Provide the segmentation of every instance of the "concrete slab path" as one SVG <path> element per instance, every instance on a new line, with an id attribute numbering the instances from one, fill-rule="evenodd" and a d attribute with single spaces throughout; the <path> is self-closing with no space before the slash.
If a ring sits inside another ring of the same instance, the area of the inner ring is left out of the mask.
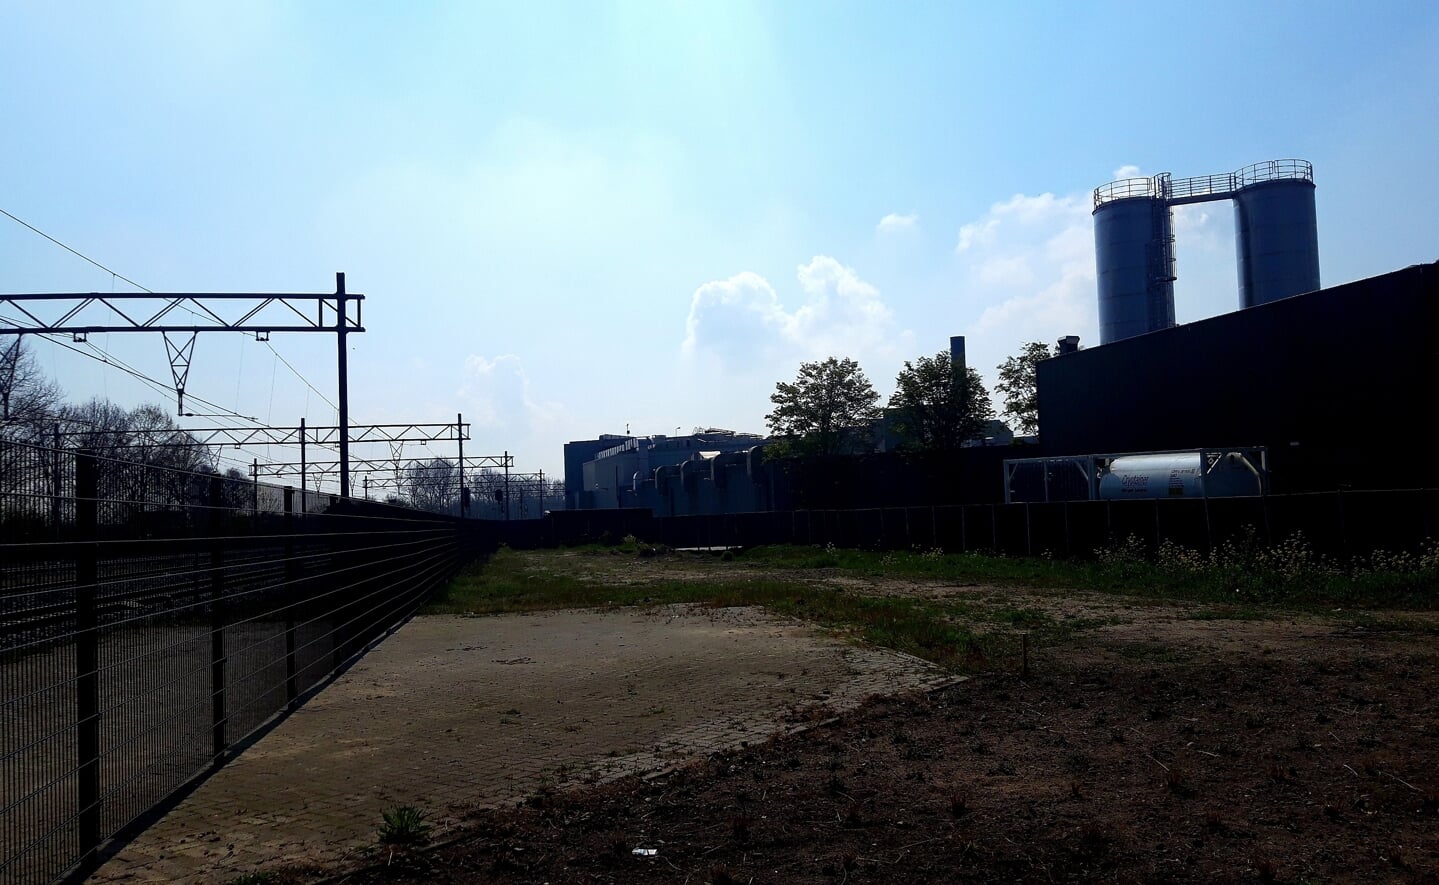
<path id="1" fill-rule="evenodd" d="M 666 607 L 605 612 L 569 611 L 483 617 L 427 616 L 416 617 L 101 868 L 93 882 L 227 881 L 241 873 L 295 863 L 334 861 L 373 845 L 383 809 L 403 804 L 425 808 L 441 833 L 473 806 L 513 801 L 544 787 L 589 783 L 655 769 L 767 737 L 815 715 L 814 708 L 849 709 L 871 695 L 935 687 L 949 679 L 924 661 L 891 651 L 854 646 L 797 621 L 776 618 L 756 608 Z"/>

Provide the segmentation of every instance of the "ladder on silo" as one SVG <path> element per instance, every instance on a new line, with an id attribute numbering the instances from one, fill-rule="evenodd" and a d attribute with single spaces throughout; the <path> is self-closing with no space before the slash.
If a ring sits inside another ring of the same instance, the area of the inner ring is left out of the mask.
<path id="1" fill-rule="evenodd" d="M 1151 203 L 1151 236 L 1146 248 L 1147 269 L 1150 285 L 1157 285 L 1176 280 L 1174 252 L 1175 239 L 1169 217 L 1170 210 L 1168 201 L 1172 191 L 1172 185 L 1169 173 L 1161 173 L 1154 177 L 1154 190 L 1157 198 Z"/>

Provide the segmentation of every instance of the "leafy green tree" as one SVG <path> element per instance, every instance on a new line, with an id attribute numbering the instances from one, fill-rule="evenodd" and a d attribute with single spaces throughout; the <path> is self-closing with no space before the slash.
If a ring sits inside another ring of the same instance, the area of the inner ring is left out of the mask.
<path id="1" fill-rule="evenodd" d="M 961 369 L 944 350 L 932 357 L 921 357 L 913 362 L 906 361 L 896 380 L 896 388 L 889 401 L 889 408 L 895 411 L 895 430 L 903 438 L 905 447 L 935 451 L 956 450 L 966 441 L 980 437 L 994 416 L 993 405 L 977 371 L 972 368 Z"/>
<path id="2" fill-rule="evenodd" d="M 772 434 L 786 438 L 787 447 L 797 455 L 827 455 L 847 453 L 865 447 L 871 429 L 867 425 L 879 416 L 879 397 L 855 360 L 830 357 L 823 361 L 802 363 L 794 383 L 779 382 L 770 398 L 775 407 L 765 418 Z"/>
<path id="3" fill-rule="evenodd" d="M 1005 402 L 1004 414 L 1012 420 L 1018 434 L 1032 434 L 1038 432 L 1037 366 L 1040 361 L 1053 357 L 1049 344 L 1041 342 L 1031 342 L 1024 344 L 1019 354 L 1010 357 L 998 367 L 999 380 L 994 390 L 1003 395 Z"/>

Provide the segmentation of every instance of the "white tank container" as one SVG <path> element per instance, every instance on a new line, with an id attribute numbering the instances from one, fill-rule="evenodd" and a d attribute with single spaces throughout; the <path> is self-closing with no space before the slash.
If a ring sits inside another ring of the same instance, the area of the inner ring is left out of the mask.
<path id="1" fill-rule="evenodd" d="M 1237 453 L 1225 454 L 1207 468 L 1205 454 L 1197 452 L 1183 452 L 1124 456 L 1115 458 L 1099 480 L 1098 497 L 1103 500 L 1160 498 L 1167 497 L 1222 497 L 1262 494 L 1261 480 Z"/>
<path id="2" fill-rule="evenodd" d="M 1141 499 L 1168 497 L 1204 497 L 1204 473 L 1201 453 L 1176 453 L 1126 456 L 1114 459 L 1108 471 L 1099 480 L 1099 498 L 1109 500 L 1134 498 Z"/>

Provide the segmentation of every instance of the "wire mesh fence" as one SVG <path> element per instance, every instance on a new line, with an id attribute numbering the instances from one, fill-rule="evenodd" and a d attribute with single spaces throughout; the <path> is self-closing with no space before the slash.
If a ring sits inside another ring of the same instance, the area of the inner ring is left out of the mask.
<path id="1" fill-rule="evenodd" d="M 342 499 L 322 514 L 301 513 L 292 490 L 85 451 L 68 451 L 0 441 L 0 818 L 0 882 L 42 882 L 94 868 L 108 841 L 141 825 L 148 814 L 187 783 L 224 762 L 247 736 L 296 704 L 416 608 L 476 550 L 478 526 L 440 515 Z"/>
<path id="2" fill-rule="evenodd" d="M 948 552 L 983 552 L 1014 556 L 1087 557 L 1108 546 L 1131 538 L 1152 553 L 1167 542 L 1206 554 L 1224 543 L 1247 538 L 1266 546 L 1301 534 L 1316 552 L 1343 562 L 1378 551 L 1414 551 L 1439 535 L 1439 489 L 1411 489 L 1214 498 L 1172 498 L 820 510 L 771 511 L 683 516 L 655 516 L 646 508 L 559 511 L 531 524 L 504 526 L 502 536 L 510 546 L 525 547 L 618 541 L 627 535 L 677 548 L 742 547 L 770 544 L 826 545 L 872 549 L 942 549 Z"/>

